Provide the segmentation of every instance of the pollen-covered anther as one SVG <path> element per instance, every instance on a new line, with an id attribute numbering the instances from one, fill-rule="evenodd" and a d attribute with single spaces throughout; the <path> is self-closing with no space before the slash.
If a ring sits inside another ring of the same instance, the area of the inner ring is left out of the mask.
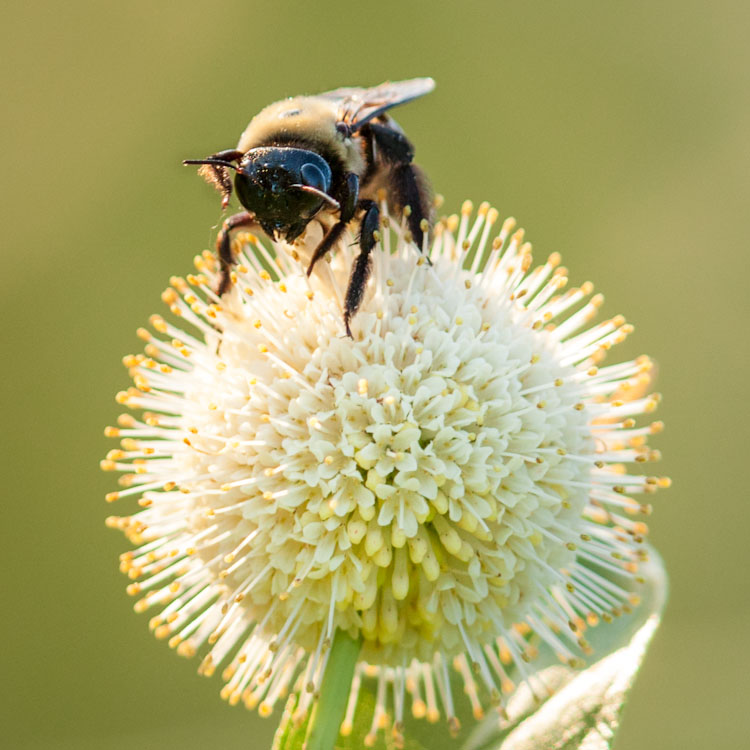
<path id="1" fill-rule="evenodd" d="M 377 695 L 366 746 L 389 730 L 390 742 L 401 743 L 404 715 L 448 722 L 450 733 L 459 731 L 452 691 L 462 685 L 475 718 L 483 715 L 516 687 L 509 674 L 527 675 L 536 657 L 535 639 L 575 666 L 591 649 L 583 633 L 598 620 L 610 620 L 638 603 L 631 589 L 640 578 L 650 494 L 669 485 L 669 479 L 629 472 L 660 457 L 645 443 L 663 424 L 642 425 L 640 416 L 657 407 L 660 397 L 643 395 L 653 365 L 646 357 L 605 367 L 601 358 L 631 330 L 620 315 L 598 326 L 591 322 L 603 300 L 590 283 L 561 293 L 568 274 L 556 252 L 532 271 L 531 246 L 511 218 L 490 238 L 497 212 L 484 202 L 442 220 L 420 250 L 409 243 L 409 207 L 397 221 L 389 221 L 383 196 L 383 218 L 371 258 L 372 273 L 347 337 L 342 320 L 346 290 L 359 247 L 351 234 L 308 278 L 309 243 L 267 245 L 238 235 L 231 290 L 218 299 L 219 264 L 211 253 L 196 258 L 197 276 L 173 277 L 163 300 L 181 318 L 150 317 L 152 332 L 138 330 L 147 352 L 124 359 L 137 387 L 117 394 L 119 403 L 148 411 L 138 418 L 128 415 L 104 433 L 123 442 L 100 463 L 104 471 L 123 471 L 123 488 L 106 496 L 132 509 L 130 516 L 110 516 L 106 525 L 122 530 L 137 547 L 120 562 L 138 611 L 151 610 L 153 632 L 183 656 L 202 655 L 201 674 L 219 670 L 226 682 L 222 698 L 270 714 L 289 691 L 301 688 L 297 714 L 310 716 L 336 629 L 345 630 L 362 642 L 342 732 L 351 731 L 361 682 L 373 679 Z"/>

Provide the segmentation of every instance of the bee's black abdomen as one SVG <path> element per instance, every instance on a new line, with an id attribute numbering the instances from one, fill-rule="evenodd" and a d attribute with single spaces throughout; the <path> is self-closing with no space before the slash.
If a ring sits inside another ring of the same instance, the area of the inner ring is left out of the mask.
<path id="1" fill-rule="evenodd" d="M 377 145 L 380 158 L 387 163 L 396 164 L 406 164 L 412 161 L 414 154 L 414 147 L 405 135 L 397 129 L 376 123 L 372 123 L 368 126 Z"/>

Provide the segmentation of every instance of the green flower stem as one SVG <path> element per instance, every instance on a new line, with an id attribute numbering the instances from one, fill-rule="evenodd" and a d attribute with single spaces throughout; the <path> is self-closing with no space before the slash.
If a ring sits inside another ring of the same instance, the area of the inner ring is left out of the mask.
<path id="1" fill-rule="evenodd" d="M 362 641 L 351 638 L 345 631 L 337 630 L 334 637 L 322 682 L 319 700 L 310 719 L 309 732 L 305 745 L 305 750 L 333 750 L 345 712 L 355 668 Z"/>

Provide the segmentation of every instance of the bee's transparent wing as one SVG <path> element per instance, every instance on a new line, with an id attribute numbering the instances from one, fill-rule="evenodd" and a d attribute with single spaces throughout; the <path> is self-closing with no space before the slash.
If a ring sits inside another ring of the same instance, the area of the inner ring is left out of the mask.
<path id="1" fill-rule="evenodd" d="M 389 109 L 412 100 L 428 93 L 434 89 L 435 83 L 432 78 L 417 78 L 396 82 L 387 82 L 372 88 L 341 88 L 318 95 L 338 103 L 337 114 L 339 121 L 347 123 L 352 131 L 356 131 L 363 125 Z"/>

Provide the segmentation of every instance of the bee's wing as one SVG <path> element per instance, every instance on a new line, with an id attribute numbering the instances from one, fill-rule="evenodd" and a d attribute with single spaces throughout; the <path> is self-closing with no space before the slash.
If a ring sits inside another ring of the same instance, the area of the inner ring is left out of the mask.
<path id="1" fill-rule="evenodd" d="M 375 87 L 367 89 L 361 88 L 341 88 L 318 95 L 337 103 L 337 116 L 339 121 L 347 123 L 352 131 L 356 131 L 366 123 L 391 108 L 415 99 L 428 93 L 434 89 L 435 83 L 432 78 L 417 78 L 398 82 L 387 82 Z"/>

